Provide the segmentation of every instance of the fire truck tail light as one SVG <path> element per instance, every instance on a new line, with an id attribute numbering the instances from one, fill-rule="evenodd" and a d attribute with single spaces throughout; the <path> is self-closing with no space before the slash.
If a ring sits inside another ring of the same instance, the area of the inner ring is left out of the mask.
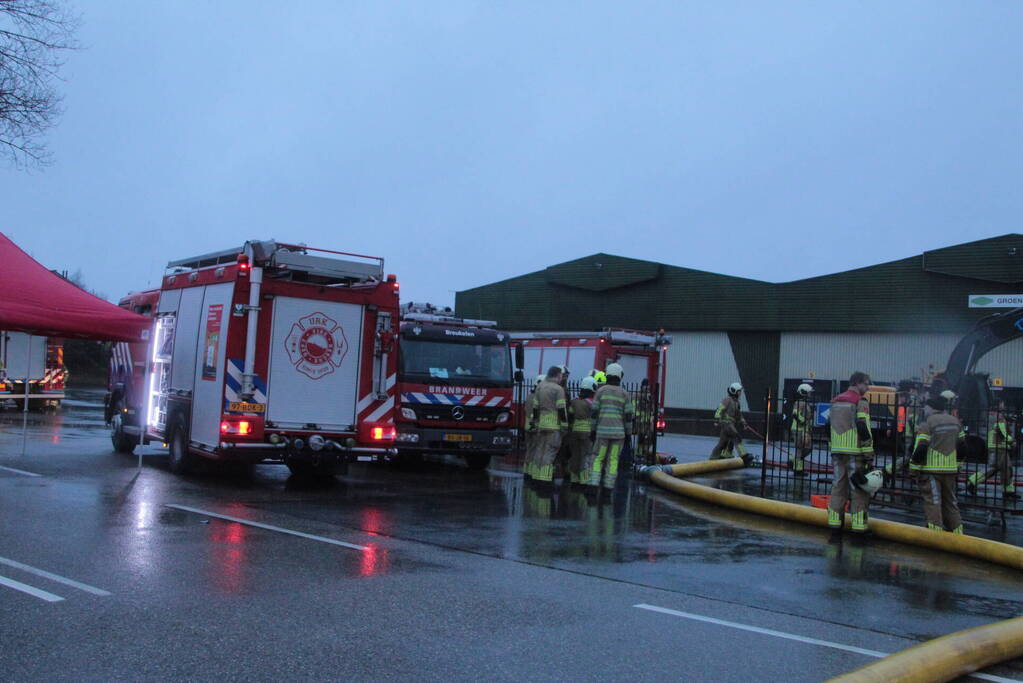
<path id="1" fill-rule="evenodd" d="M 249 418 L 247 419 L 223 419 L 220 424 L 220 431 L 222 435 L 238 437 L 253 437 L 262 435 L 262 421 Z"/>
<path id="2" fill-rule="evenodd" d="M 371 432 L 373 440 L 379 441 L 386 440 L 394 440 L 396 435 L 394 426 L 377 426 L 372 428 L 372 432 Z"/>

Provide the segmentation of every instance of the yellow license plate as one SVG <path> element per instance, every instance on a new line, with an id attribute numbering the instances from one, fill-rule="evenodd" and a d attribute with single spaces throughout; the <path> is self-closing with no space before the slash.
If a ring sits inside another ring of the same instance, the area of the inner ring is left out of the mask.
<path id="1" fill-rule="evenodd" d="M 457 442 L 468 442 L 472 440 L 472 434 L 444 434 L 444 441 Z"/>
<path id="2" fill-rule="evenodd" d="M 264 413 L 267 409 L 265 404 L 242 402 L 229 402 L 229 411 L 242 412 Z"/>

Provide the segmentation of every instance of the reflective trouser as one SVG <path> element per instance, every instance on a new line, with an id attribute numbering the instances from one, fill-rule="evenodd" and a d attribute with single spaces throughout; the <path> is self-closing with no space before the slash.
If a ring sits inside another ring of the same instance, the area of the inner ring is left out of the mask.
<path id="1" fill-rule="evenodd" d="M 613 488 L 616 481 L 620 454 L 625 442 L 625 436 L 612 438 L 598 436 L 594 443 L 592 450 L 592 463 L 589 474 L 589 484 L 593 486 L 600 486 L 603 478 L 603 486 L 607 488 Z"/>
<path id="2" fill-rule="evenodd" d="M 944 530 L 959 534 L 963 533 L 962 521 L 957 502 L 956 493 L 957 477 L 956 473 L 938 473 L 922 472 L 919 480 L 921 487 L 924 509 L 928 528 L 934 530 Z"/>
<path id="3" fill-rule="evenodd" d="M 791 464 L 793 472 L 800 472 L 804 470 L 805 466 L 805 459 L 811 454 L 812 444 L 812 438 L 808 429 L 804 427 L 794 427 L 792 431 L 792 436 L 794 451 Z"/>
<path id="4" fill-rule="evenodd" d="M 530 477 L 534 476 L 535 460 L 535 451 L 537 442 L 538 432 L 534 431 L 525 431 L 525 449 L 523 465 L 523 474 Z"/>
<path id="5" fill-rule="evenodd" d="M 730 423 L 724 423 L 721 428 L 718 442 L 712 451 L 709 459 L 713 460 L 733 457 L 732 454 L 732 448 L 737 446 L 739 456 L 746 456 L 746 451 L 744 445 L 740 436 L 734 424 Z"/>
<path id="6" fill-rule="evenodd" d="M 1004 449 L 990 449 L 986 468 L 977 472 L 969 477 L 968 481 L 974 486 L 987 481 L 999 473 L 1004 492 L 1015 492 L 1014 475 L 1011 465 L 1008 451 Z"/>
<path id="7" fill-rule="evenodd" d="M 850 484 L 850 476 L 853 471 L 850 465 L 850 459 L 856 456 L 840 454 L 832 454 L 833 471 L 833 480 L 828 511 L 828 523 L 830 528 L 841 528 L 843 524 L 842 518 L 846 504 L 850 501 L 851 529 L 856 532 L 864 532 L 868 530 L 867 510 L 870 499 L 869 494 Z M 865 468 L 864 458 L 856 457 L 857 468 Z"/>
<path id="8" fill-rule="evenodd" d="M 532 477 L 536 480 L 542 482 L 553 482 L 554 461 L 561 445 L 562 435 L 559 430 L 539 430 L 536 437 L 535 456 L 534 467 Z"/>
<path id="9" fill-rule="evenodd" d="M 589 431 L 572 431 L 567 434 L 566 438 L 570 454 L 567 468 L 570 482 L 586 484 L 589 480 L 589 472 L 592 466 L 592 443 Z"/>

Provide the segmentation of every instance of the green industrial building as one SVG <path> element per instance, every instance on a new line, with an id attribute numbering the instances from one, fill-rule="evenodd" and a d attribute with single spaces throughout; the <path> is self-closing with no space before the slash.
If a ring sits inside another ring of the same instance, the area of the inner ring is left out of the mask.
<path id="1" fill-rule="evenodd" d="M 792 282 L 772 283 L 600 253 L 457 293 L 456 310 L 459 316 L 496 320 L 502 328 L 514 331 L 572 331 L 619 327 L 647 330 L 663 329 L 675 339 L 668 354 L 666 405 L 677 412 L 713 410 L 731 381 L 742 381 L 751 410 L 760 410 L 768 386 L 780 393 L 787 378 L 847 379 L 854 370 L 868 371 L 875 380 L 894 382 L 943 368 L 957 341 L 981 318 L 1006 308 L 996 295 L 1023 295 L 1023 236 L 1016 233 L 929 251 L 909 258 Z M 1009 386 L 1023 386 L 1023 339 L 1002 346 L 983 358 L 977 368 Z"/>

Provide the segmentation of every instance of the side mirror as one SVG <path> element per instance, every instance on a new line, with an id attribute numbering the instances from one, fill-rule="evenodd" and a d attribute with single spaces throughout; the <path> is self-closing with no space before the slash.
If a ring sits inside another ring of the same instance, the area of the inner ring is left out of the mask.
<path id="1" fill-rule="evenodd" d="M 522 383 L 524 380 L 524 375 L 522 369 L 517 369 L 514 373 L 514 381 L 517 383 Z"/>
<path id="2" fill-rule="evenodd" d="M 524 349 L 522 345 L 517 345 L 515 348 L 515 365 L 517 369 L 521 372 L 524 367 Z"/>

